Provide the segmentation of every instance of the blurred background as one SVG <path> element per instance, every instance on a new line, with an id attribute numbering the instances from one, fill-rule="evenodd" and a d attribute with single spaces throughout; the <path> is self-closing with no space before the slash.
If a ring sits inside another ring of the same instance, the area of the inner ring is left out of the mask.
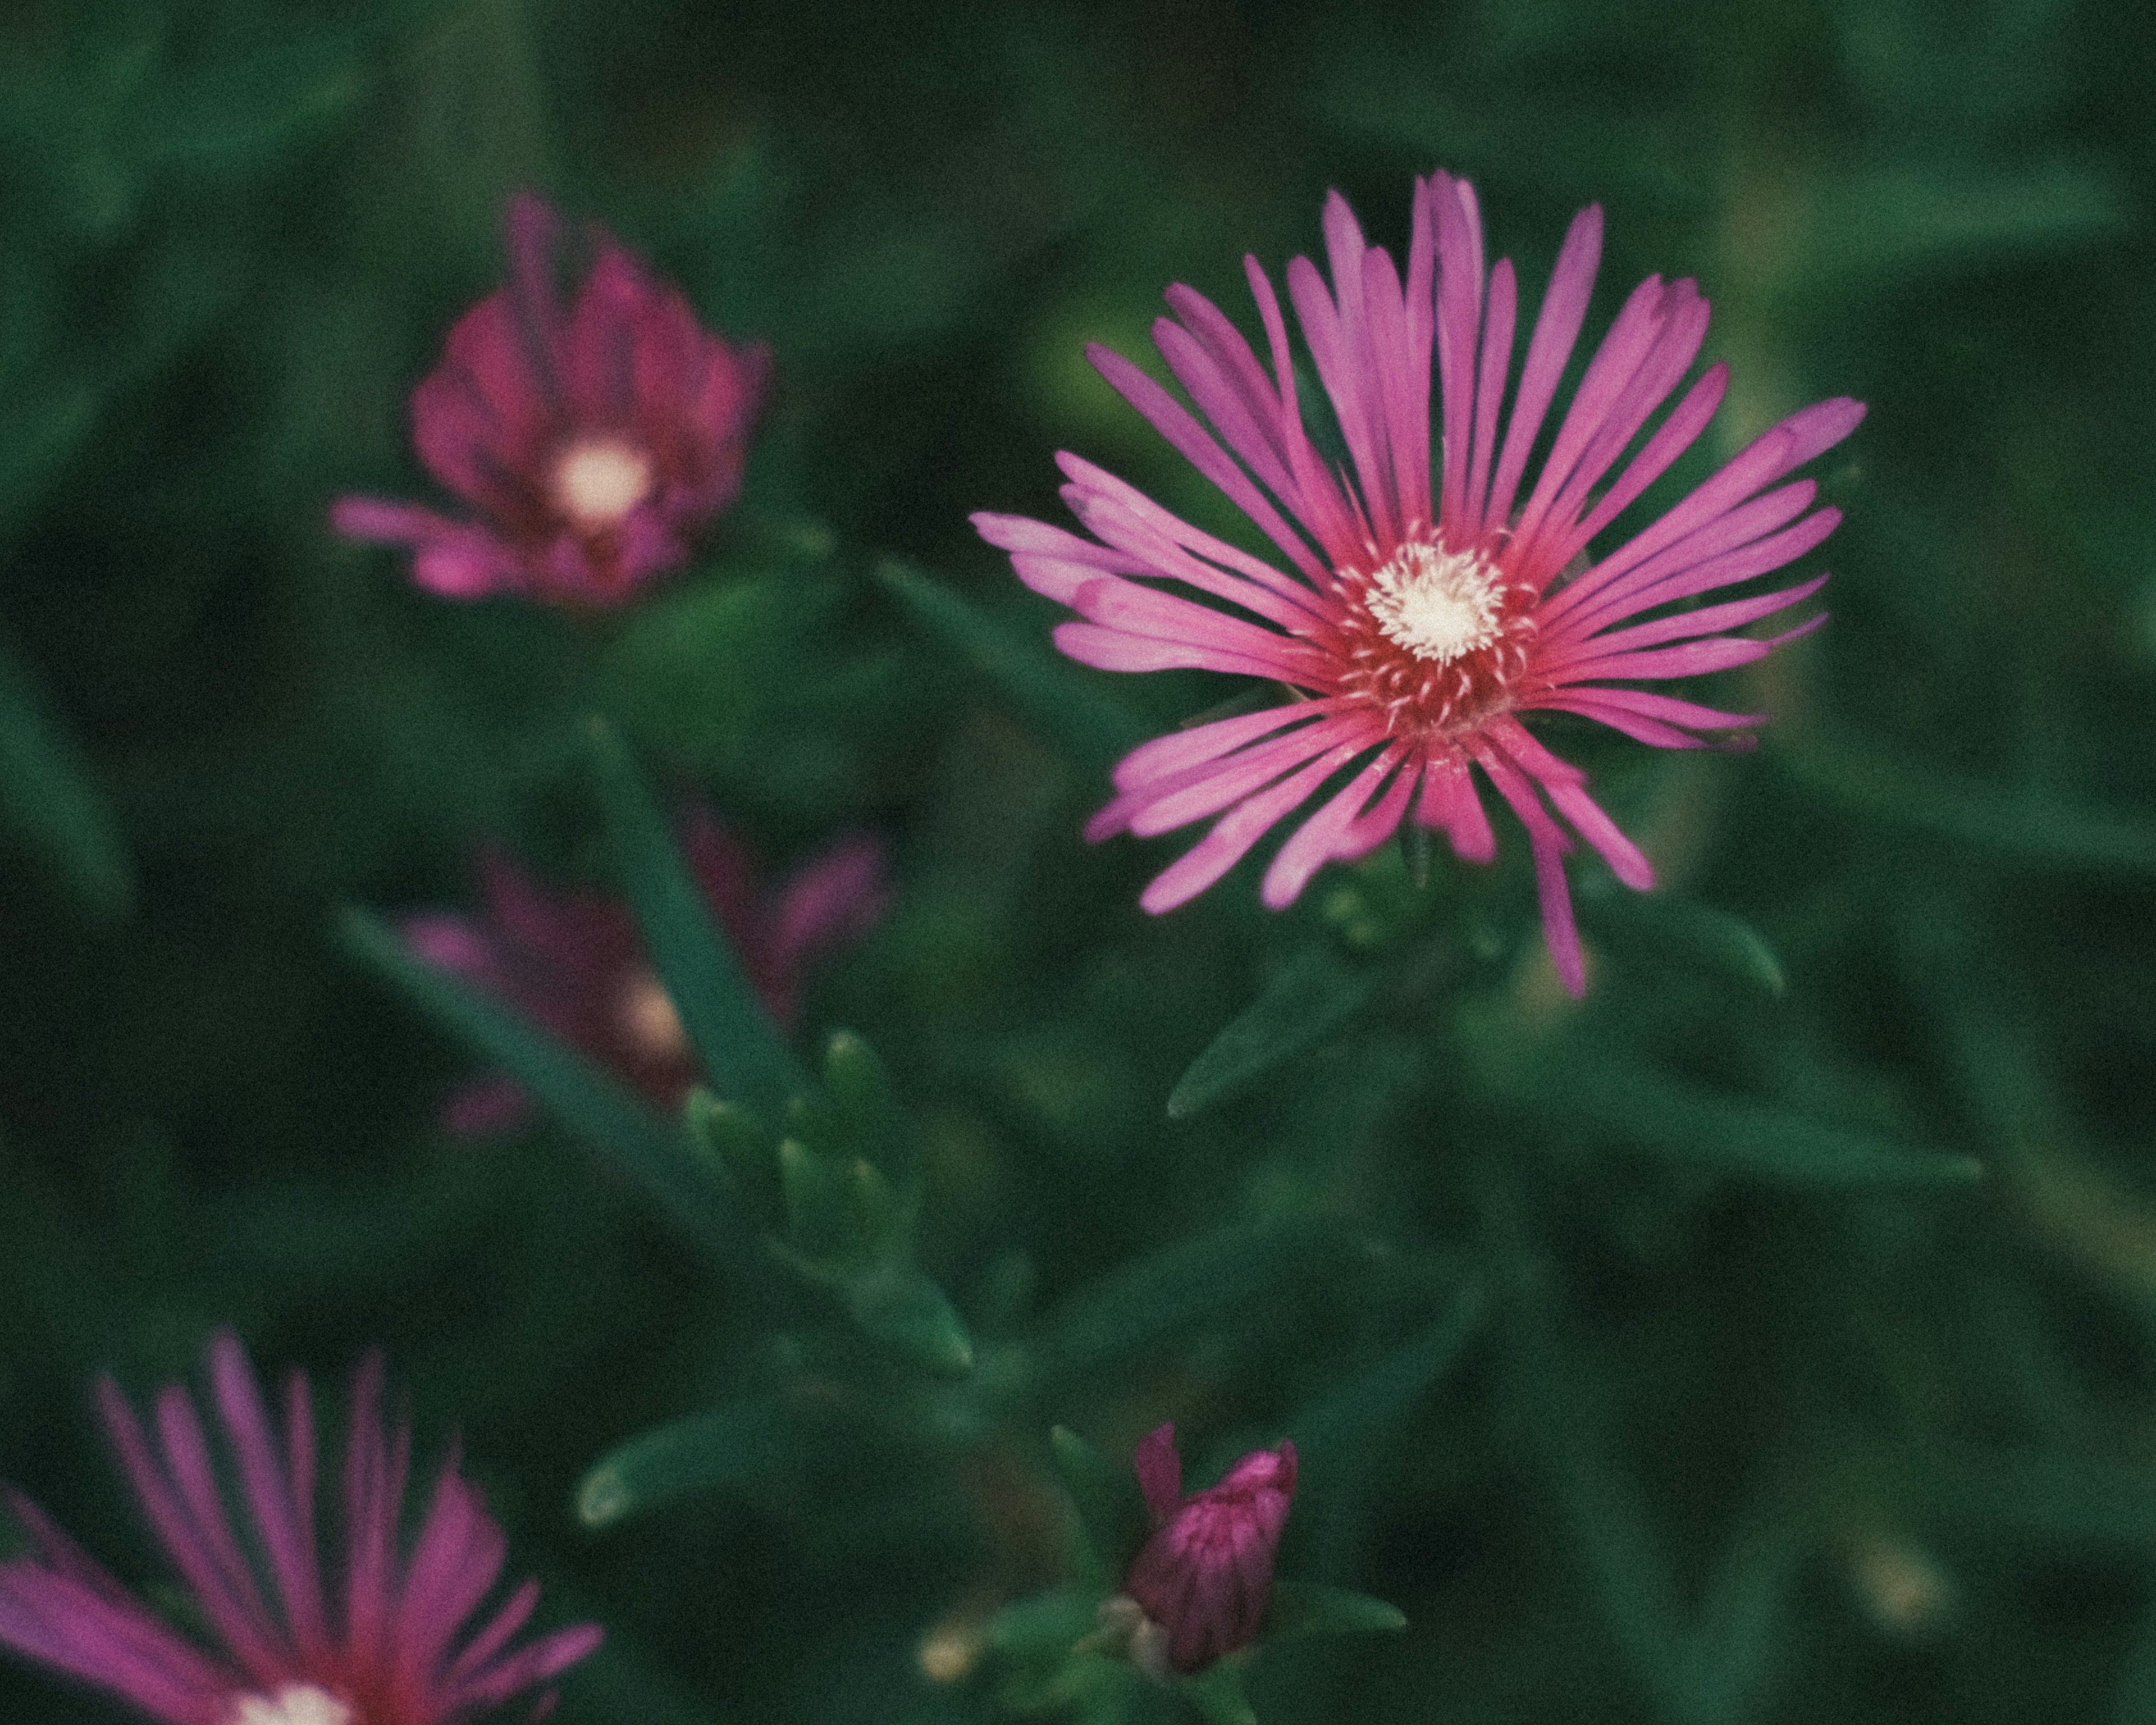
<path id="1" fill-rule="evenodd" d="M 218 1324 L 331 1390 L 379 1343 L 431 1455 L 454 1435 L 549 1605 L 605 1621 L 610 1646 L 563 1685 L 566 1722 L 1185 1717 L 1142 1687 L 1063 1702 L 983 1640 L 989 1614 L 1066 1578 L 1070 1544 L 1046 1435 L 1060 1421 L 1114 1457 L 1172 1417 L 1195 1477 L 1292 1431 L 1305 1473 L 1281 1569 L 1391 1599 L 1408 1630 L 1265 1650 L 1249 1690 L 1265 1720 L 2148 1720 L 2156 1707 L 2156 298 L 2149 291 L 2156 12 L 2125 0 L 984 5 L 396 0 L 364 5 L 23 0 L 0 27 L 0 1468 L 136 1582 L 162 1574 L 89 1409 L 91 1379 L 189 1377 Z M 1416 172 L 1467 175 L 1532 303 L 1578 207 L 1609 218 L 1590 339 L 1642 275 L 1699 278 L 1732 398 L 1663 502 L 1784 412 L 1845 393 L 1871 415 L 1816 471 L 1848 520 L 1824 549 L 1829 627 L 1704 697 L 1774 713 L 1758 754 L 1665 757 L 1584 726 L 1563 736 L 1671 883 L 1644 901 L 1578 866 L 1590 994 L 1572 1007 L 1543 958 L 1520 833 L 1488 871 L 1438 863 L 1426 890 L 1392 846 L 1269 916 L 1245 872 L 1164 920 L 1134 900 L 1182 840 L 1081 842 L 1114 749 L 1232 693 L 1205 677 L 983 671 L 998 641 L 1040 650 L 1051 616 L 965 523 L 977 507 L 1060 518 L 1053 452 L 1072 448 L 1210 522 L 1205 486 L 1084 364 L 1089 339 L 1144 359 L 1164 285 L 1190 282 L 1255 330 L 1240 262 L 1315 252 L 1328 187 L 1398 249 Z M 953 1382 L 831 1360 L 814 1304 L 777 1307 L 711 1266 L 567 1124 L 459 1138 L 439 1111 L 480 1060 L 339 942 L 337 909 L 470 906 L 485 843 L 558 886 L 615 891 L 579 742 L 588 711 L 609 713 L 671 798 L 704 797 L 778 875 L 850 829 L 883 835 L 896 887 L 880 926 L 812 979 L 798 1046 L 850 1026 L 881 1054 L 921 1146 L 916 1255 L 971 1328 L 975 1368 Z M 324 512 L 347 489 L 437 499 L 409 449 L 405 402 L 455 316 L 501 282 L 502 199 L 527 186 L 618 234 L 729 337 L 769 341 L 777 378 L 740 503 L 687 572 L 605 618 L 422 593 L 401 557 L 336 542 Z M 836 1383 L 808 1436 L 706 1459 L 658 1514 L 600 1514 L 578 1486 L 596 1460 L 660 1421 Z M 116 1706 L 0 1665 L 0 1714 L 20 1721 L 119 1720 Z M 1260 1070 L 1185 1072 L 1260 997 L 1282 1003 Z M 896 559 L 971 607 L 939 633 L 877 572 Z"/>

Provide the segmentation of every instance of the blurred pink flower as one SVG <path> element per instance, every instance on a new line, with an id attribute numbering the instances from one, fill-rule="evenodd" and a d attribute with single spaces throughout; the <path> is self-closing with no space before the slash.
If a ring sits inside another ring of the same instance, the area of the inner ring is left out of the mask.
<path id="1" fill-rule="evenodd" d="M 1065 655 L 1105 670 L 1199 667 L 1280 680 L 1291 699 L 1143 743 L 1116 768 L 1116 797 L 1091 821 L 1088 838 L 1159 833 L 1218 814 L 1211 832 L 1149 885 L 1140 902 L 1154 913 L 1183 904 L 1223 876 L 1267 831 L 1327 788 L 1324 800 L 1277 850 L 1261 885 L 1265 904 L 1285 907 L 1325 861 L 1367 855 L 1411 815 L 1474 862 L 1492 858 L 1496 842 L 1470 769 L 1478 768 L 1527 829 L 1547 937 L 1561 978 L 1577 994 L 1584 971 L 1561 858 L 1583 837 L 1630 886 L 1652 885 L 1649 862 L 1587 793 L 1584 772 L 1553 755 L 1519 721 L 1530 710 L 1577 713 L 1658 747 L 1701 747 L 1700 735 L 1761 721 L 1621 685 L 1703 673 L 1754 661 L 1811 623 L 1765 641 L 1727 633 L 1809 597 L 1825 578 L 1615 629 L 1627 619 L 1778 569 L 1815 547 L 1840 520 L 1806 480 L 1763 490 L 1849 434 L 1863 407 L 1840 398 L 1799 411 L 1765 434 L 1674 507 L 1597 560 L 1589 544 L 1700 435 L 1723 395 L 1727 368 L 1710 367 L 1608 485 L 1596 492 L 1697 357 L 1709 316 L 1694 283 L 1650 278 L 1635 290 L 1594 357 L 1523 501 L 1528 461 L 1578 334 L 1599 260 L 1603 216 L 1591 207 L 1573 220 L 1536 322 L 1501 439 L 1515 331 L 1516 283 L 1509 259 L 1486 273 L 1479 208 L 1470 185 L 1441 172 L 1416 185 L 1406 282 L 1335 193 L 1324 213 L 1332 289 L 1303 257 L 1286 275 L 1304 337 L 1352 459 L 1353 477 L 1328 465 L 1305 433 L 1285 321 L 1272 285 L 1253 258 L 1245 265 L 1270 346 L 1271 376 L 1220 310 L 1186 286 L 1173 286 L 1153 336 L 1163 356 L 1213 429 L 1130 361 L 1095 345 L 1092 362 L 1276 547 L 1292 573 L 1195 528 L 1092 464 L 1064 453 L 1064 496 L 1092 539 L 1027 519 L 983 512 L 973 519 L 1030 587 L 1080 614 L 1055 632 Z M 1434 347 L 1441 403 L 1434 475 L 1430 398 Z M 1176 582 L 1207 597 L 1198 602 L 1129 578 Z"/>
<path id="2" fill-rule="evenodd" d="M 424 506 L 359 495 L 338 499 L 331 513 L 335 530 L 351 538 L 415 547 L 414 579 L 436 593 L 463 599 L 506 590 L 569 605 L 612 606 L 687 557 L 694 529 L 732 501 L 741 486 L 747 433 L 768 381 L 769 352 L 762 346 L 736 347 L 701 329 L 687 302 L 593 224 L 591 269 L 566 308 L 556 291 L 561 221 L 537 197 L 519 193 L 506 209 L 511 283 L 467 311 L 449 332 L 442 363 L 413 393 L 413 441 L 428 470 L 477 511 L 478 521 L 450 519 Z"/>
<path id="3" fill-rule="evenodd" d="M 589 893 L 549 894 L 505 855 L 489 850 L 479 860 L 485 908 L 479 917 L 442 912 L 408 917 L 401 926 L 407 942 L 419 955 L 473 983 L 609 1069 L 665 1108 L 676 1107 L 701 1072 L 675 1007 L 645 957 L 632 915 L 619 901 Z M 708 811 L 696 810 L 683 823 L 683 848 L 709 905 L 732 941 L 748 980 L 782 1029 L 794 1023 L 804 977 L 813 961 L 874 926 L 888 897 L 883 847 L 865 834 L 843 839 L 773 891 L 758 891 L 749 854 Z M 444 1122 L 459 1134 L 480 1134 L 516 1123 L 529 1109 L 522 1091 L 506 1078 L 485 1078 L 452 1096 Z"/>
<path id="4" fill-rule="evenodd" d="M 1296 1487 L 1296 1455 L 1291 1441 L 1244 1455 L 1216 1486 L 1183 1498 L 1173 1423 L 1148 1434 L 1136 1448 L 1134 1465 L 1154 1528 L 1123 1578 L 1122 1592 L 1141 1608 L 1153 1635 L 1164 1638 L 1166 1665 L 1187 1675 L 1253 1641 L 1263 1623 L 1270 1601 L 1275 1555 Z"/>
<path id="5" fill-rule="evenodd" d="M 600 1644 L 596 1625 L 577 1625 L 511 1648 L 537 1603 L 537 1583 L 521 1584 L 474 1634 L 462 1632 L 501 1574 L 506 1542 L 451 1457 L 439 1472 L 426 1514 L 408 1551 L 398 1551 L 410 1450 L 408 1430 L 382 1421 L 382 1362 L 371 1355 L 357 1373 L 345 1460 L 342 1575 L 326 1581 L 316 1531 L 316 1441 L 309 1386 L 300 1373 L 288 1380 L 281 1442 L 240 1343 L 227 1332 L 208 1351 L 214 1399 L 228 1439 L 246 1524 L 234 1527 L 192 1398 L 177 1384 L 158 1394 L 153 1438 L 110 1378 L 99 1384 L 100 1409 L 139 1500 L 220 1649 L 208 1653 L 167 1625 L 90 1558 L 33 1505 L 10 1493 L 10 1506 L 36 1546 L 35 1554 L 0 1564 L 0 1644 L 106 1690 L 168 1725 L 458 1725 L 556 1676 Z"/>

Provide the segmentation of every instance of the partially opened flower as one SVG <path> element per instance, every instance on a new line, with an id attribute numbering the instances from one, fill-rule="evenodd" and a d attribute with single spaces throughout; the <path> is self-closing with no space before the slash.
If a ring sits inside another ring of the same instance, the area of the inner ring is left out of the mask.
<path id="1" fill-rule="evenodd" d="M 1479 209 L 1469 184 L 1440 172 L 1416 185 L 1405 282 L 1336 193 L 1325 209 L 1331 290 L 1307 258 L 1289 264 L 1288 292 L 1353 464 L 1353 474 L 1330 467 L 1305 431 L 1282 308 L 1255 259 L 1245 263 L 1270 349 L 1270 375 L 1221 311 L 1188 287 L 1171 287 L 1156 344 L 1211 429 L 1134 363 L 1096 346 L 1090 357 L 1108 380 L 1250 518 L 1290 566 L 1284 569 L 1191 526 L 1088 461 L 1063 454 L 1064 496 L 1091 539 L 1024 518 L 982 512 L 973 519 L 1029 585 L 1080 614 L 1055 631 L 1064 653 L 1104 670 L 1203 668 L 1277 680 L 1290 697 L 1260 711 L 1200 725 L 1140 746 L 1116 768 L 1116 796 L 1089 824 L 1088 837 L 1155 834 L 1217 815 L 1210 833 L 1149 885 L 1140 901 L 1158 913 L 1203 892 L 1295 809 L 1322 797 L 1270 860 L 1260 891 L 1268 906 L 1286 906 L 1327 860 L 1365 855 L 1409 819 L 1446 834 L 1463 859 L 1489 860 L 1496 843 L 1474 777 L 1478 770 L 1522 820 L 1533 851 L 1546 936 L 1564 984 L 1579 993 L 1584 973 L 1561 858 L 1583 837 L 1628 886 L 1651 886 L 1648 860 L 1587 793 L 1584 773 L 1553 755 L 1520 721 L 1531 711 L 1580 714 L 1656 747 L 1685 747 L 1761 721 L 1627 685 L 1712 671 L 1753 661 L 1810 624 L 1765 640 L 1730 633 L 1807 598 L 1824 577 L 1751 598 L 1687 608 L 1695 598 L 1777 569 L 1814 548 L 1840 520 L 1789 473 L 1849 434 L 1864 410 L 1847 398 L 1820 403 L 1779 424 L 1657 520 L 1598 557 L 1590 545 L 1700 434 L 1722 398 L 1727 369 L 1710 367 L 1635 449 L 1634 444 L 1697 356 L 1708 312 L 1692 281 L 1641 283 L 1590 361 L 1530 486 L 1528 463 L 1580 330 L 1599 254 L 1603 217 L 1592 207 L 1573 222 L 1512 388 L 1517 287 L 1508 259 L 1486 271 Z M 1440 393 L 1438 440 L 1430 423 L 1433 347 Z"/>
<path id="2" fill-rule="evenodd" d="M 402 928 L 408 942 L 424 957 L 471 981 L 616 1073 L 664 1108 L 677 1107 L 701 1071 L 676 1010 L 645 956 L 632 915 L 619 900 L 587 892 L 548 893 L 504 855 L 488 851 L 479 860 L 485 909 L 479 917 L 440 912 L 408 917 Z M 775 888 L 759 887 L 748 852 L 708 811 L 697 809 L 683 823 L 683 846 L 707 902 L 732 942 L 749 982 L 782 1028 L 793 1024 L 808 968 L 818 958 L 874 926 L 888 895 L 883 848 L 875 838 L 858 834 L 840 840 Z M 522 1091 L 505 1078 L 479 1080 L 452 1097 L 444 1123 L 459 1133 L 487 1132 L 516 1122 L 529 1109 Z"/>
<path id="3" fill-rule="evenodd" d="M 1152 1521 L 1152 1532 L 1123 1576 L 1122 1591 L 1144 1617 L 1130 1641 L 1133 1656 L 1142 1665 L 1158 1656 L 1174 1672 L 1190 1674 L 1254 1640 L 1264 1622 L 1270 1601 L 1276 1553 L 1296 1487 L 1296 1455 L 1291 1441 L 1246 1455 L 1214 1486 L 1183 1497 L 1173 1424 L 1156 1429 L 1137 1445 L 1133 1461 Z"/>
<path id="4" fill-rule="evenodd" d="M 352 538 L 413 547 L 415 580 L 453 598 L 512 591 L 554 603 L 613 605 L 688 557 L 694 531 L 738 494 L 748 431 L 768 382 L 769 354 L 762 347 L 736 347 L 703 330 L 680 291 L 654 280 L 602 229 L 591 228 L 589 272 L 565 305 L 555 280 L 562 246 L 560 218 L 538 198 L 520 193 L 507 207 L 511 282 L 470 310 L 450 331 L 441 364 L 416 388 L 411 401 L 414 445 L 429 472 L 474 511 L 476 519 L 454 519 L 423 506 L 363 496 L 342 497 L 331 511 L 336 530 Z"/>
<path id="5" fill-rule="evenodd" d="M 471 1624 L 503 1570 L 506 1543 L 452 1455 L 438 1473 L 425 1513 L 408 1546 L 401 1537 L 410 1450 L 408 1430 L 382 1422 L 381 1358 L 372 1355 L 357 1373 L 344 1463 L 341 1548 L 326 1566 L 316 1533 L 317 1447 L 310 1387 L 299 1373 L 288 1381 L 280 1435 L 239 1341 L 221 1332 L 208 1349 L 213 1399 L 228 1440 L 234 1487 L 227 1492 L 191 1395 L 177 1384 L 160 1392 L 150 1432 L 110 1378 L 100 1384 L 100 1409 L 137 1497 L 217 1645 L 207 1649 L 169 1626 L 91 1560 L 31 1503 L 11 1493 L 10 1507 L 35 1544 L 35 1554 L 0 1563 L 0 1645 L 106 1690 L 167 1725 L 460 1725 L 547 1681 L 598 1646 L 601 1630 L 587 1624 L 512 1645 L 537 1604 L 537 1584 L 521 1583 L 475 1630 Z M 236 1526 L 227 1496 L 243 1509 Z"/>

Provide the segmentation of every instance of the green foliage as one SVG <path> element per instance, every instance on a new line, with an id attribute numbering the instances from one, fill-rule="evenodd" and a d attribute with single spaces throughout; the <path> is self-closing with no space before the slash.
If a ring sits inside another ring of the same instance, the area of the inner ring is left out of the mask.
<path id="1" fill-rule="evenodd" d="M 2126 0 L 1268 6 L 701 6 L 672 0 L 34 0 L 0 21 L 0 1469 L 131 1580 L 161 1584 L 84 1399 L 100 1369 L 137 1390 L 192 1371 L 214 1325 L 332 1387 L 374 1345 L 410 1397 L 418 1478 L 453 1434 L 553 1624 L 603 1621 L 607 1650 L 562 1682 L 562 1725 L 1417 1721 L 2129 1722 L 2156 1706 L 2156 566 L 2148 217 L 2156 204 L 2155 22 Z M 1254 699 L 1234 678 L 1086 669 L 966 518 L 980 509 L 1065 522 L 1055 452 L 1070 449 L 1255 556 L 1268 546 L 1085 362 L 1097 339 L 1166 377 L 1146 338 L 1168 283 L 1189 282 L 1264 345 L 1240 264 L 1322 254 L 1328 187 L 1397 254 L 1413 174 L 1463 172 L 1521 282 L 1521 351 L 1566 221 L 1590 201 L 1607 217 L 1590 342 L 1645 275 L 1697 278 L 1731 393 L 1707 437 L 1597 543 L 1611 548 L 1782 414 L 1841 393 L 1871 405 L 1859 435 L 1806 472 L 1845 519 L 1819 554 L 1829 626 L 1690 693 L 1765 718 L 1757 754 L 1661 752 L 1554 714 L 1532 721 L 1647 851 L 1664 886 L 1641 896 L 1572 857 L 1590 987 L 1570 1001 L 1544 958 L 1524 835 L 1503 812 L 1486 869 L 1415 830 L 1265 912 L 1253 864 L 1166 917 L 1134 900 L 1193 834 L 1082 841 L 1131 747 Z M 576 614 L 420 593 L 402 554 L 336 542 L 325 507 L 354 491 L 459 510 L 410 449 L 408 399 L 458 316 L 501 281 L 501 202 L 524 185 L 619 235 L 715 329 L 774 351 L 742 497 L 634 604 Z M 1160 1682 L 1106 1651 L 1100 1609 L 1145 1533 L 1131 1446 L 1172 1419 L 1199 1480 L 1255 1446 L 1294 1440 L 1301 1475 L 1262 1643 L 1190 1680 Z M 630 930 L 686 1041 L 671 1090 L 418 960 L 398 932 L 406 913 L 473 906 L 482 845 Z M 874 834 L 891 878 L 881 918 L 768 1004 L 675 837 L 701 802 L 758 859 L 757 911 L 844 834 Z M 19 1661 L 0 1663 L 0 1717 L 41 1725 L 119 1712 Z M 485 1076 L 511 1078 L 537 1109 L 488 1137 L 449 1129 L 443 1099 Z"/>

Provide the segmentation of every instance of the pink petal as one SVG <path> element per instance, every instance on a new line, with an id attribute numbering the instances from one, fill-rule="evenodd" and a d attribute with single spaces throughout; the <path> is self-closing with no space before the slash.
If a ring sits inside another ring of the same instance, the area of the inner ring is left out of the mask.
<path id="1" fill-rule="evenodd" d="M 1229 811 L 1200 842 L 1150 883 L 1141 896 L 1141 908 L 1158 915 L 1181 905 L 1210 886 L 1235 865 L 1276 822 L 1312 793 L 1322 782 L 1357 752 L 1355 744 L 1341 744 L 1281 782 L 1251 797 Z"/>
<path id="2" fill-rule="evenodd" d="M 1174 1441 L 1175 1425 L 1171 1422 L 1159 1426 L 1140 1440 L 1133 1454 L 1133 1462 L 1142 1491 L 1156 1525 L 1167 1520 L 1181 1506 L 1181 1462 Z"/>
<path id="3" fill-rule="evenodd" d="M 1499 523 L 1510 520 L 1520 479 L 1581 326 L 1599 262 L 1604 220 L 1599 205 L 1581 210 L 1569 228 L 1535 326 L 1508 424 L 1487 511 L 1487 520 Z"/>

